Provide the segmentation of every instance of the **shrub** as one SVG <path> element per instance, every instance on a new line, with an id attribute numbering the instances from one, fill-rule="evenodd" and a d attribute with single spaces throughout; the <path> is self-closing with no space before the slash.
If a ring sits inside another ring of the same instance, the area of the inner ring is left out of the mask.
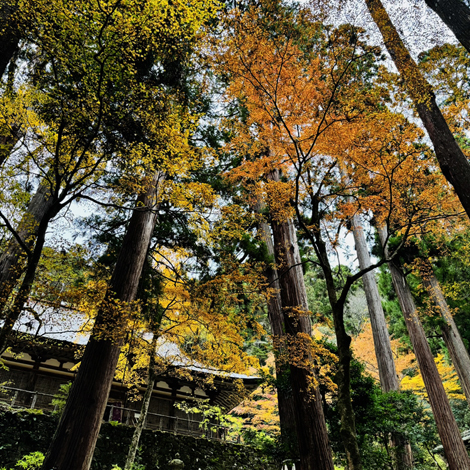
<path id="1" fill-rule="evenodd" d="M 26 455 L 16 463 L 15 467 L 21 468 L 25 470 L 39 470 L 41 467 L 45 457 L 43 453 L 39 452 L 33 452 L 27 455 Z"/>

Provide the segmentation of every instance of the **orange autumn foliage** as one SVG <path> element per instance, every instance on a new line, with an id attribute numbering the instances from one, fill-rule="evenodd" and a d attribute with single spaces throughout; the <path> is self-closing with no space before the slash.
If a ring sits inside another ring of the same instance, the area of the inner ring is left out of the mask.
<path id="1" fill-rule="evenodd" d="M 406 351 L 406 347 L 400 339 L 391 339 L 391 344 L 394 355 L 395 365 L 401 389 L 404 390 L 410 390 L 424 398 L 428 398 L 426 392 L 422 376 L 417 364 L 415 355 L 411 352 Z M 369 322 L 364 325 L 362 332 L 352 340 L 352 347 L 356 356 L 365 366 L 366 372 L 379 382 L 379 372 L 374 348 L 371 324 Z M 439 354 L 435 359 L 436 365 L 443 382 L 445 390 L 449 398 L 465 400 L 465 398 L 458 383 L 458 377 L 452 365 L 447 364 L 443 355 Z M 414 371 L 413 375 L 409 374 Z"/>
<path id="2" fill-rule="evenodd" d="M 234 151 L 243 156 L 241 163 L 230 171 L 230 180 L 242 183 L 252 204 L 264 200 L 274 218 L 284 220 L 294 215 L 294 206 L 308 205 L 307 200 L 319 200 L 328 209 L 323 211 L 326 223 L 342 224 L 356 212 L 373 212 L 378 221 L 394 225 L 405 234 L 417 233 L 425 223 L 428 231 L 434 220 L 461 212 L 461 206 L 441 173 L 437 171 L 434 155 L 424 141 L 422 130 L 403 116 L 382 105 L 386 97 L 385 86 L 362 75 L 361 68 L 373 71 L 376 50 L 361 42 L 361 31 L 349 29 L 345 26 L 332 30 L 314 21 L 308 9 L 298 9 L 296 20 L 299 30 L 282 24 L 268 25 L 262 9 L 250 8 L 242 12 L 235 10 L 226 18 L 228 34 L 214 45 L 212 57 L 216 70 L 230 78 L 225 97 L 227 103 L 237 102 L 244 109 L 243 118 L 229 116 L 224 123 L 232 137 L 227 150 Z M 284 177 L 274 182 L 269 174 L 275 169 L 279 169 Z M 305 226 L 306 231 L 316 230 L 315 226 Z M 269 1 L 263 7 L 273 8 Z"/>

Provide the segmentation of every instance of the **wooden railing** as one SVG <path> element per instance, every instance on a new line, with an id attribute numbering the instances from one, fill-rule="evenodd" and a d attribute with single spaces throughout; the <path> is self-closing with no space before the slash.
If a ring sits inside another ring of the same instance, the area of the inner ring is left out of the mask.
<path id="1" fill-rule="evenodd" d="M 215 423 L 208 423 L 203 426 L 197 414 L 187 414 L 185 417 L 164 415 L 152 412 L 148 412 L 145 422 L 146 429 L 171 432 L 214 440 L 225 441 L 235 443 L 242 443 L 240 430 Z M 0 404 L 4 406 L 17 409 L 39 409 L 54 412 L 57 407 L 52 404 L 52 400 L 56 397 L 54 395 L 7 386 L 2 386 L 0 390 Z M 136 424 L 140 416 L 140 409 L 127 408 L 110 402 L 108 403 L 105 415 L 108 422 L 118 422 L 122 424 L 133 426 Z"/>

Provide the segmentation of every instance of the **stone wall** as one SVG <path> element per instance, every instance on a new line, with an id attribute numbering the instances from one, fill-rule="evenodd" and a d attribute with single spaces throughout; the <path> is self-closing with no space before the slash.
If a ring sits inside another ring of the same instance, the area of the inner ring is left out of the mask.
<path id="1" fill-rule="evenodd" d="M 142 434 L 141 449 L 138 455 L 138 463 L 144 465 L 146 470 L 167 470 L 169 461 L 178 453 L 185 465 L 183 470 L 278 470 L 280 467 L 257 450 L 249 447 L 156 431 L 146 431 Z M 33 413 L 25 411 L 15 412 L 0 410 L 0 467 L 12 468 L 18 459 L 31 452 L 38 451 L 45 453 L 56 426 L 56 418 L 50 415 Z M 123 466 L 133 431 L 133 427 L 104 423 L 101 429 L 91 470 L 111 470 L 113 464 Z"/>

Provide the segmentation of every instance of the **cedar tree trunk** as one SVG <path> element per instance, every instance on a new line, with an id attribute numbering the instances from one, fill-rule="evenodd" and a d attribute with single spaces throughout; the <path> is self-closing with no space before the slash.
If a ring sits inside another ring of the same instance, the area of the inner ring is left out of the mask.
<path id="1" fill-rule="evenodd" d="M 470 174 L 470 164 L 457 143 L 436 103 L 434 94 L 430 85 L 426 80 L 410 55 L 380 0 L 366 0 L 367 6 L 383 37 L 386 46 L 405 84 L 406 89 L 410 96 L 434 146 L 435 153 L 441 169 L 445 177 L 454 188 L 466 212 L 470 217 L 470 192 L 469 188 Z"/>
<path id="2" fill-rule="evenodd" d="M 145 194 L 139 196 L 136 207 L 131 217 L 113 273 L 105 300 L 98 313 L 91 337 L 87 344 L 77 376 L 74 382 L 62 416 L 43 464 L 42 470 L 89 470 L 93 454 L 120 352 L 125 336 L 125 313 L 131 309 L 135 298 L 144 262 L 146 258 L 156 219 L 156 203 L 163 174 L 156 174 Z"/>
<path id="3" fill-rule="evenodd" d="M 47 219 L 46 224 L 58 213 L 60 206 L 55 199 L 50 194 L 50 190 L 47 182 L 43 182 L 39 187 L 29 204 L 26 212 L 19 224 L 16 230 L 16 235 L 21 241 L 21 245 L 16 237 L 12 237 L 0 258 L 0 313 L 4 311 L 7 302 L 10 296 L 25 268 L 24 258 L 27 254 L 25 247 L 29 250 L 33 248 L 40 228 L 43 224 L 43 221 Z"/>
<path id="4" fill-rule="evenodd" d="M 50 221 L 54 215 L 50 212 L 43 217 L 38 227 L 36 237 L 36 241 L 33 251 L 28 258 L 26 272 L 13 304 L 11 308 L 5 312 L 4 323 L 0 331 L 0 355 L 5 351 L 10 334 L 25 305 L 29 298 L 44 245 L 47 229 Z"/>
<path id="5" fill-rule="evenodd" d="M 284 222 L 272 222 L 275 255 L 278 268 L 280 291 L 284 317 L 286 346 L 289 351 L 290 381 L 291 383 L 300 457 L 300 470 L 333 470 L 332 452 L 329 444 L 327 431 L 322 407 L 321 396 L 316 385 L 310 349 L 311 343 L 311 324 L 308 309 L 306 291 L 295 229 L 292 220 Z"/>
<path id="6" fill-rule="evenodd" d="M 454 34 L 461 44 L 470 52 L 470 8 L 461 0 L 425 0 L 426 4 L 435 12 Z"/>
<path id="7" fill-rule="evenodd" d="M 439 308 L 444 322 L 441 327 L 442 335 L 459 378 L 460 382 L 468 403 L 470 404 L 470 357 L 455 323 L 452 314 L 435 275 L 432 269 L 432 266 L 428 265 L 426 271 L 421 273 L 423 282 L 434 304 Z"/>
<path id="8" fill-rule="evenodd" d="M 11 126 L 6 124 L 3 129 L 0 129 L 0 167 L 8 159 L 11 154 L 13 149 L 19 140 L 22 135 L 20 127 L 15 125 Z"/>
<path id="9" fill-rule="evenodd" d="M 277 271 L 270 262 L 265 271 L 265 274 L 270 287 L 273 291 L 267 301 L 268 315 L 272 332 L 275 357 L 277 384 L 277 394 L 281 433 L 281 439 L 287 451 L 287 458 L 297 461 L 299 454 L 298 441 L 295 423 L 295 413 L 292 392 L 289 382 L 289 377 L 290 373 L 288 364 L 284 364 L 282 360 L 278 360 L 283 355 L 282 346 L 285 342 L 285 330 L 282 306 L 281 304 L 279 280 Z M 269 256 L 274 259 L 274 247 L 270 227 L 265 221 L 260 224 L 260 234 L 263 241 L 265 242 Z"/>
<path id="10" fill-rule="evenodd" d="M 454 417 L 433 357 L 417 312 L 411 292 L 401 268 L 393 260 L 389 265 L 394 288 L 400 304 L 414 352 L 416 356 L 434 416 L 439 434 L 450 470 L 470 470 L 470 460 Z M 387 231 L 382 225 L 378 230 L 382 245 L 386 243 Z M 387 247 L 384 245 L 384 251 L 387 256 Z"/>
<path id="11" fill-rule="evenodd" d="M 395 391 L 399 391 L 399 385 L 386 321 L 376 280 L 373 271 L 369 271 L 362 276 L 363 283 L 366 296 L 374 343 L 374 347 L 378 365 L 381 387 L 384 392 Z M 361 270 L 367 269 L 371 264 L 370 256 L 363 230 L 360 217 L 356 214 L 352 219 L 352 228 L 359 265 Z M 406 470 L 413 468 L 413 455 L 409 442 L 403 442 L 403 438 L 398 435 L 392 435 L 392 443 L 395 456 L 395 465 L 398 470 Z"/>
<path id="12" fill-rule="evenodd" d="M 362 276 L 365 291 L 372 330 L 375 350 L 378 366 L 381 386 L 384 392 L 395 391 L 399 391 L 399 385 L 387 326 L 379 292 L 375 276 L 372 270 Z M 353 226 L 352 228 L 359 265 L 361 270 L 368 268 L 371 264 L 369 252 L 365 238 L 360 218 L 357 214 L 352 219 Z"/>
<path id="13" fill-rule="evenodd" d="M 18 48 L 19 41 L 21 36 L 16 25 L 14 16 L 18 8 L 18 1 L 3 1 L 0 7 L 0 78 L 2 77 L 10 61 Z"/>

